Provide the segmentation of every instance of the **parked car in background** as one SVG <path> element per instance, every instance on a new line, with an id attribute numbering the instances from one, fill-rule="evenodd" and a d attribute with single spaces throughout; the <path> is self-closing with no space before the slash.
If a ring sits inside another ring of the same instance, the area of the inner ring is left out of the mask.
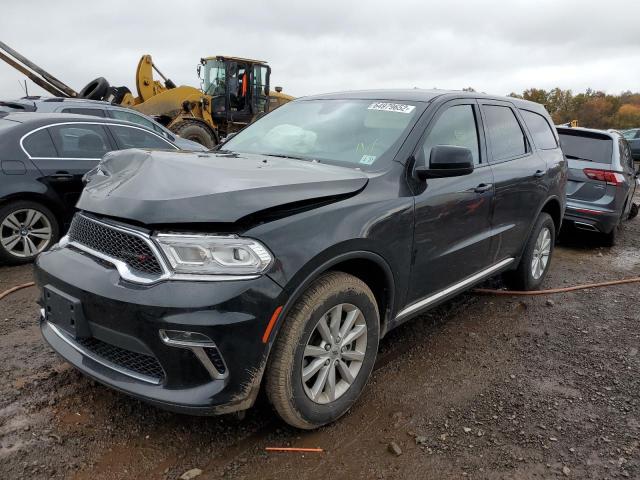
<path id="1" fill-rule="evenodd" d="M 0 101 L 0 111 L 13 112 L 66 113 L 87 115 L 127 121 L 149 129 L 162 136 L 183 150 L 204 151 L 209 150 L 199 143 L 180 137 L 152 118 L 134 110 L 116 105 L 103 101 L 57 97 L 28 96 L 14 101 Z"/>
<path id="2" fill-rule="evenodd" d="M 100 382 L 164 408 L 194 414 L 217 414 L 250 408 L 264 380 L 266 393 L 280 416 L 290 424 L 307 430 L 336 420 L 352 406 L 364 388 L 376 358 L 379 339 L 391 329 L 490 276 L 505 272 L 514 288 L 535 289 L 541 286 L 549 267 L 565 204 L 566 163 L 548 114 L 539 103 L 463 92 L 415 90 L 336 93 L 294 100 L 246 127 L 213 153 L 189 153 L 153 152 L 151 161 L 134 150 L 107 155 L 84 190 L 68 235 L 53 249 L 38 256 L 35 275 L 41 291 L 41 330 L 47 342 L 72 365 Z"/>
<path id="3" fill-rule="evenodd" d="M 0 113 L 0 262 L 14 264 L 27 262 L 56 242 L 60 234 L 66 231 L 77 200 L 83 187 L 82 176 L 97 165 L 103 155 L 110 151 L 132 148 L 166 149 L 175 151 L 179 148 L 162 135 L 129 122 L 83 115 L 26 113 Z"/>
<path id="4" fill-rule="evenodd" d="M 629 145 L 621 133 L 612 130 L 608 131 L 582 128 L 557 127 L 563 152 L 568 160 L 569 170 L 569 179 L 567 185 L 567 211 L 564 220 L 579 229 L 602 233 L 605 244 L 614 245 L 620 223 L 632 213 L 637 213 L 637 209 L 633 207 L 633 196 L 636 190 L 638 174 L 636 170 Z"/>
<path id="5" fill-rule="evenodd" d="M 640 162 L 640 128 L 633 129 L 625 130 L 622 133 L 622 134 L 629 144 L 631 151 L 633 157 L 635 161 Z"/>

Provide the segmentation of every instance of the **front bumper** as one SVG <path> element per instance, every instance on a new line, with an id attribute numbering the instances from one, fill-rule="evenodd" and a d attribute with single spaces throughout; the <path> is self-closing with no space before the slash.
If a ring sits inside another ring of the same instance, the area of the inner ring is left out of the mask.
<path id="1" fill-rule="evenodd" d="M 583 205 L 579 203 L 568 203 L 566 209 L 564 219 L 565 222 L 572 222 L 578 228 L 595 232 L 610 233 L 618 223 L 620 218 L 620 213 L 613 211 L 594 208 L 587 204 Z"/>
<path id="2" fill-rule="evenodd" d="M 148 286 L 135 285 L 122 280 L 115 268 L 71 248 L 58 248 L 42 254 L 37 259 L 35 269 L 36 282 L 43 294 L 39 302 L 43 309 L 40 324 L 43 336 L 53 349 L 75 367 L 96 380 L 118 390 L 169 410 L 202 415 L 225 413 L 250 407 L 257 395 L 268 352 L 268 345 L 262 342 L 262 336 L 272 313 L 281 302 L 282 289 L 266 275 L 253 280 L 220 282 L 166 281 Z M 81 307 L 84 328 L 81 335 L 74 335 L 48 320 L 44 293 L 53 291 L 76 300 Z M 201 333 L 214 341 L 215 349 L 200 350 L 164 343 L 159 330 L 174 330 Z"/>

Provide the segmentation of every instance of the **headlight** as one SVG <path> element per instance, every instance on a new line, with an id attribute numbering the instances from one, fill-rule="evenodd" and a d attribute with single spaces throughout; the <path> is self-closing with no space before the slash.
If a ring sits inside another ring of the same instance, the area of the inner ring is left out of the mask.
<path id="1" fill-rule="evenodd" d="M 200 235 L 158 234 L 154 238 L 163 251 L 175 273 L 182 274 L 201 274 L 234 275 L 260 274 L 266 270 L 273 260 L 272 256 L 262 244 L 255 240 L 233 236 Z"/>

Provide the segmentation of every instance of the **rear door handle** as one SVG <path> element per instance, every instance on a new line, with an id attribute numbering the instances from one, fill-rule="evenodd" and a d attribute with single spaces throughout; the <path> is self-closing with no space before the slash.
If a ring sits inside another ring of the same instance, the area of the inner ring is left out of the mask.
<path id="1" fill-rule="evenodd" d="M 545 176 L 546 174 L 546 172 L 541 170 L 537 170 L 534 174 L 533 176 L 536 178 L 541 178 Z"/>
<path id="2" fill-rule="evenodd" d="M 483 193 L 488 191 L 492 189 L 493 188 L 493 184 L 489 184 L 481 183 L 476 187 L 474 188 L 474 192 L 477 193 Z"/>

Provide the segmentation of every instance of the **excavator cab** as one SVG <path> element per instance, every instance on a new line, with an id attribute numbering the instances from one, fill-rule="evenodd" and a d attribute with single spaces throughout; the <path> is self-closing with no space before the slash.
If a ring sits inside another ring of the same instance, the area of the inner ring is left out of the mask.
<path id="1" fill-rule="evenodd" d="M 224 124 L 228 125 L 227 133 L 239 130 L 256 118 L 267 112 L 269 107 L 269 82 L 271 69 L 265 62 L 256 60 L 234 57 L 217 56 L 202 59 L 198 69 L 202 84 L 202 88 L 205 94 L 211 96 L 211 113 L 214 120 L 218 125 Z"/>

